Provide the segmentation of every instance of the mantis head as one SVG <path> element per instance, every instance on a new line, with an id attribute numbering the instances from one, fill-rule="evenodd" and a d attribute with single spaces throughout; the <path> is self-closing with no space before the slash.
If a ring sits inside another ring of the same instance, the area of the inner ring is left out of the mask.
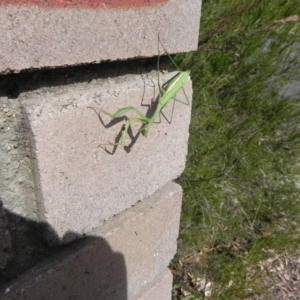
<path id="1" fill-rule="evenodd" d="M 139 131 L 143 136 L 147 136 L 149 129 L 146 125 L 145 127 L 141 128 Z"/>

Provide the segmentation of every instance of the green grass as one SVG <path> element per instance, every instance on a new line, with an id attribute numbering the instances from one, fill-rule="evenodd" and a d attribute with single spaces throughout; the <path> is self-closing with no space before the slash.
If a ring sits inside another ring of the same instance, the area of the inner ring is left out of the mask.
<path id="1" fill-rule="evenodd" d="M 203 0 L 201 26 L 198 51 L 177 57 L 177 62 L 182 70 L 191 69 L 194 92 L 188 156 L 186 169 L 177 182 L 184 188 L 184 195 L 177 255 L 171 264 L 174 277 L 173 299 L 249 299 L 255 295 L 263 294 L 265 289 L 261 280 L 267 276 L 266 272 L 252 272 L 261 261 L 277 253 L 296 251 L 300 241 L 299 228 L 300 221 L 299 189 L 300 151 L 299 144 L 300 138 L 299 127 L 300 121 L 299 94 L 284 96 L 282 92 L 287 84 L 298 76 L 300 68 L 300 21 L 275 22 L 293 15 L 300 15 L 300 8 L 298 0 L 251 1 L 237 0 L 227 1 Z M 211 295 L 206 297 L 200 283 L 201 279 L 212 283 Z"/>

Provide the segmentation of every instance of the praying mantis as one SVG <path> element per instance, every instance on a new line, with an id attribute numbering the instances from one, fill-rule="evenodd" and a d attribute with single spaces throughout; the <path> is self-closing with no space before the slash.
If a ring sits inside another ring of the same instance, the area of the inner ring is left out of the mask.
<path id="1" fill-rule="evenodd" d="M 139 131 L 143 136 L 147 136 L 148 133 L 156 119 L 159 118 L 158 124 L 161 122 L 161 116 L 162 110 L 171 99 L 175 99 L 173 100 L 189 106 L 190 104 L 187 98 L 187 103 L 179 100 L 174 97 L 179 90 L 182 89 L 186 81 L 190 74 L 190 71 L 178 71 L 177 74 L 170 79 L 161 86 L 159 82 L 159 75 L 158 76 L 159 93 L 156 99 L 156 106 L 154 111 L 152 117 L 148 117 L 141 112 L 136 108 L 131 106 L 120 109 L 113 114 L 111 114 L 104 110 L 99 111 L 114 119 L 120 117 L 125 116 L 126 118 L 125 124 L 123 125 L 121 135 L 119 141 L 114 143 L 109 141 L 108 144 L 100 144 L 105 145 L 119 146 L 124 144 L 128 133 L 128 131 L 132 122 L 137 122 L 143 124 Z M 176 64 L 162 44 L 159 38 L 159 41 L 163 48 L 165 52 L 169 57 L 178 70 L 179 70 Z M 138 117 L 128 117 L 125 115 L 129 112 L 134 112 Z M 158 57 L 157 68 L 159 73 L 159 55 Z"/>

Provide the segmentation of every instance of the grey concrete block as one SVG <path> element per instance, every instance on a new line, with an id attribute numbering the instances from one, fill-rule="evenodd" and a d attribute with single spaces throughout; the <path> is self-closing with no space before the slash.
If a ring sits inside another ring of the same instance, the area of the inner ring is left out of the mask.
<path id="1" fill-rule="evenodd" d="M 30 141 L 28 131 L 24 119 L 20 102 L 12 97 L 5 97 L 5 91 L 15 85 L 11 75 L 1 79 L 0 86 L 0 192 L 0 196 L 4 209 L 0 217 L 0 253 L 2 248 L 2 256 L 0 255 L 0 285 L 36 264 L 36 261 L 44 257 L 52 254 L 55 247 L 47 247 L 43 238 L 41 226 L 33 221 L 38 221 L 37 208 L 37 201 L 35 187 L 35 182 L 30 155 Z M 19 75 L 16 81 L 20 82 Z M 11 85 L 7 85 L 8 81 Z"/>
<path id="2" fill-rule="evenodd" d="M 99 144 L 114 140 L 122 128 L 123 121 L 106 129 L 101 123 L 98 114 L 101 108 L 113 113 L 121 107 L 134 106 L 146 113 L 148 109 L 147 105 L 157 97 L 158 88 L 153 86 L 158 77 L 156 73 L 145 76 L 126 76 L 115 80 L 107 80 L 100 85 L 96 82 L 88 84 L 79 84 L 36 93 L 25 94 L 21 99 L 28 121 L 32 136 L 36 178 L 39 191 L 39 207 L 38 214 L 39 220 L 49 224 L 54 230 L 56 235 L 65 242 L 72 240 L 72 235 L 65 235 L 69 230 L 80 235 L 88 232 L 113 216 L 152 194 L 170 181 L 178 177 L 184 169 L 187 150 L 188 132 L 191 107 L 176 102 L 173 109 L 173 100 L 163 110 L 166 117 L 173 120 L 169 124 L 162 116 L 162 123 L 154 124 L 147 137 L 140 135 L 135 139 L 127 138 L 126 145 L 131 144 L 131 149 L 119 145 L 113 156 L 104 151 Z M 188 79 L 185 86 L 185 95 L 182 90 L 175 96 L 183 101 L 192 99 L 191 79 Z M 137 135 L 141 123 L 134 123 L 132 127 L 133 135 Z M 164 81 L 175 74 L 171 73 L 160 76 Z M 104 123 L 109 123 L 111 119 L 102 113 Z M 108 147 L 109 151 L 113 149 L 112 145 Z M 91 105 L 95 110 L 88 108 Z M 55 237 L 50 236 L 49 241 Z"/>
<path id="3" fill-rule="evenodd" d="M 176 241 L 178 234 L 182 193 L 181 187 L 174 183 L 170 183 L 149 198 L 117 216 L 109 222 L 90 233 L 90 236 L 71 245 L 62 253 L 35 267 L 13 282 L 0 289 L 0 299 L 23 299 L 40 300 L 55 299 L 60 300 L 69 299 L 134 300 L 139 298 L 144 299 L 151 299 L 147 295 L 157 294 L 159 287 L 163 288 L 163 296 L 168 294 L 166 290 L 170 286 L 171 276 L 164 270 L 176 252 Z M 161 277 L 162 283 L 158 282 Z"/>
<path id="4" fill-rule="evenodd" d="M 152 285 L 138 300 L 167 300 L 171 300 L 172 296 L 172 285 L 173 277 L 169 269 L 165 269 L 160 276 L 159 275 L 156 281 L 152 283 Z"/>
<path id="5" fill-rule="evenodd" d="M 91 1 L 54 1 L 6 0 L 0 2 L 0 47 L 1 51 L 0 58 L 0 73 L 17 72 L 26 69 L 63 66 L 139 57 L 157 56 L 158 32 L 166 49 L 171 53 L 192 51 L 197 49 L 201 4 L 201 0 L 177 0 L 167 1 L 163 0 L 149 1 L 118 1 L 121 6 L 116 7 L 116 1 L 105 1 L 113 5 L 105 8 L 104 1 L 95 1 L 100 5 L 96 5 Z M 122 3 L 130 6 L 123 8 Z M 133 7 L 134 2 L 138 5 Z"/>
<path id="6" fill-rule="evenodd" d="M 0 195 L 4 208 L 31 220 L 37 220 L 37 211 L 33 170 L 31 165 L 30 152 L 31 149 L 29 136 L 22 112 L 22 107 L 19 101 L 2 95 L 3 91 L 10 88 L 7 84 L 7 80 L 3 79 L 0 85 L 0 171 Z"/>

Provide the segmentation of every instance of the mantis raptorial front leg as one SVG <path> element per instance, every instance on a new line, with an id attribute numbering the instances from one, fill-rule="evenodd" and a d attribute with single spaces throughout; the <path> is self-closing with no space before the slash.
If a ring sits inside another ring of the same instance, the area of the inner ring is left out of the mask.
<path id="1" fill-rule="evenodd" d="M 142 123 L 146 124 L 149 120 L 146 116 L 137 109 L 133 107 L 128 107 L 118 110 L 115 114 L 111 114 L 106 111 L 102 110 L 103 113 L 111 117 L 112 119 L 123 116 L 128 112 L 131 111 L 135 112 L 139 117 L 140 118 L 129 117 L 131 118 L 126 118 L 125 124 L 123 126 L 121 136 L 119 142 L 115 143 L 109 142 L 108 145 L 115 145 L 113 146 L 123 145 L 125 141 L 128 131 L 129 128 L 132 122 L 135 122 Z"/>
<path id="2" fill-rule="evenodd" d="M 178 73 L 161 86 L 159 84 L 159 94 L 156 99 L 156 105 L 155 110 L 151 118 L 147 117 L 136 108 L 134 107 L 126 107 L 119 110 L 113 114 L 111 114 L 104 110 L 101 110 L 101 112 L 111 117 L 112 119 L 124 116 L 126 117 L 125 123 L 122 129 L 121 136 L 118 142 L 113 143 L 108 141 L 108 145 L 118 146 L 124 144 L 130 127 L 132 122 L 137 122 L 143 124 L 139 131 L 142 135 L 147 136 L 150 129 L 158 117 L 160 121 L 162 110 L 171 99 L 172 99 L 186 105 L 189 105 L 189 101 L 187 99 L 187 103 L 176 99 L 174 97 L 178 91 L 182 88 L 190 74 L 190 71 L 178 71 Z M 138 117 L 127 117 L 127 112 L 131 112 L 135 113 Z M 168 55 L 175 66 L 176 66 L 175 62 L 171 58 L 168 53 L 162 45 L 165 51 Z M 159 73 L 159 58 L 158 60 L 157 66 L 158 68 L 158 75 Z M 158 85 L 159 83 L 159 74 L 158 76 Z"/>

